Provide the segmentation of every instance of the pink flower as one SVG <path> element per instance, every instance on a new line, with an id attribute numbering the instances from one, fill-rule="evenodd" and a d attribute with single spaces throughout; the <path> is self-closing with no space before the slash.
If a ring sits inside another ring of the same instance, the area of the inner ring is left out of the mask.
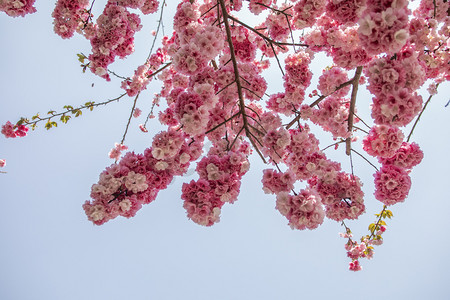
<path id="1" fill-rule="evenodd" d="M 8 121 L 5 125 L 2 126 L 1 134 L 2 133 L 7 138 L 23 137 L 26 136 L 28 129 L 25 125 L 14 125 Z"/>
<path id="2" fill-rule="evenodd" d="M 139 108 L 135 108 L 133 112 L 133 116 L 134 118 L 138 118 L 141 114 L 142 112 Z"/>
<path id="3" fill-rule="evenodd" d="M 144 125 L 142 124 L 140 124 L 139 127 L 140 130 L 145 133 L 148 132 L 148 131 Z"/>
<path id="4" fill-rule="evenodd" d="M 405 200 L 409 192 L 411 185 L 411 180 L 405 170 L 401 168 L 394 165 L 384 165 L 381 169 L 374 174 L 375 180 L 375 198 L 380 201 L 386 205 L 392 205 L 401 202 Z"/>
<path id="5" fill-rule="evenodd" d="M 349 263 L 349 270 L 354 271 L 358 271 L 362 270 L 362 266 L 360 265 L 358 260 L 355 260 Z"/>
<path id="6" fill-rule="evenodd" d="M 109 153 L 109 158 L 117 160 L 121 156 L 121 152 L 128 149 L 128 147 L 122 144 L 116 143 L 115 144 L 115 148 L 111 149 L 111 151 Z"/>
<path id="7" fill-rule="evenodd" d="M 0 167 L 4 167 L 6 165 L 6 161 L 4 159 L 0 159 Z"/>

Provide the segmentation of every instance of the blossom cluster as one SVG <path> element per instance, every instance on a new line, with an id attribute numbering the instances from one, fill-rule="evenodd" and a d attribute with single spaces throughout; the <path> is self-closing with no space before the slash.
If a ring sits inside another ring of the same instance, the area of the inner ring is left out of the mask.
<path id="1" fill-rule="evenodd" d="M 205 226 L 210 226 L 219 221 L 222 206 L 226 203 L 232 203 L 237 200 L 241 184 L 240 181 L 242 177 L 249 169 L 249 164 L 245 152 L 241 152 L 242 148 L 239 147 L 219 156 L 213 153 L 221 154 L 214 147 L 207 156 L 203 157 L 197 165 L 197 171 L 200 177 L 197 181 L 193 180 L 189 183 L 183 184 L 181 197 L 184 201 L 183 207 L 186 209 L 188 218 L 192 219 L 195 223 Z"/>
<path id="2" fill-rule="evenodd" d="M 87 12 L 87 8 L 89 4 L 89 0 L 58 0 L 56 4 L 55 8 L 52 14 L 55 33 L 64 38 L 71 38 L 74 34 L 77 29 L 84 29 L 83 25 L 87 23 L 89 17 L 89 13 Z"/>
<path id="3" fill-rule="evenodd" d="M 175 176 L 180 176 L 186 172 L 191 161 L 197 160 L 201 153 L 202 141 L 195 142 L 189 145 L 184 134 L 173 130 L 169 130 L 160 133 L 155 136 L 151 147 L 145 150 L 143 155 L 132 152 L 128 152 L 119 162 L 108 167 L 100 175 L 98 183 L 94 184 L 91 189 L 92 201 L 86 201 L 83 207 L 89 220 L 95 224 L 100 225 L 119 216 L 130 218 L 134 216 L 143 205 L 151 203 L 156 197 L 159 191 L 166 188 Z M 117 149 L 123 149 L 122 145 L 118 144 Z"/>
<path id="4" fill-rule="evenodd" d="M 28 129 L 29 128 L 24 125 L 15 125 L 13 124 L 9 121 L 7 121 L 6 124 L 2 125 L 1 133 L 7 138 L 23 137 L 27 135 Z"/>
<path id="5" fill-rule="evenodd" d="M 5 13 L 9 16 L 13 17 L 17 17 L 19 16 L 23 17 L 27 14 L 30 14 L 36 12 L 36 8 L 33 6 L 35 1 L 36 0 L 3 0 L 1 1 L 0 2 L 0 11 L 6 12 Z"/>

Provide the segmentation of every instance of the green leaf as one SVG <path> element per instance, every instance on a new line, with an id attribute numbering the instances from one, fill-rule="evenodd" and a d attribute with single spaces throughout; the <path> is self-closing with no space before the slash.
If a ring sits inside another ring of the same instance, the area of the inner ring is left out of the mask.
<path id="1" fill-rule="evenodd" d="M 80 117 L 78 116 L 82 115 L 82 111 L 79 109 L 78 109 L 73 112 L 75 115 L 75 117 Z"/>
<path id="2" fill-rule="evenodd" d="M 83 64 L 84 64 L 84 59 L 85 61 L 86 57 L 84 54 L 81 53 L 76 55 L 78 56 L 78 61 Z"/>
<path id="3" fill-rule="evenodd" d="M 45 128 L 48 130 L 52 128 L 52 125 L 50 121 L 47 121 L 46 125 L 45 123 Z"/>

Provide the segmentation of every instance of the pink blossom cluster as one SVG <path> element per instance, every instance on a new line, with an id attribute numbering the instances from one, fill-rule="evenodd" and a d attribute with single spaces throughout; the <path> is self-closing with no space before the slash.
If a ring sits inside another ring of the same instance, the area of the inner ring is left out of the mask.
<path id="1" fill-rule="evenodd" d="M 268 34 L 273 40 L 278 41 L 285 41 L 289 36 L 291 31 L 290 28 L 291 25 L 289 21 L 290 19 L 285 16 L 287 15 L 277 12 L 273 12 L 268 15 L 265 21 L 265 25 L 267 26 Z M 283 10 L 282 6 L 279 10 Z"/>
<path id="2" fill-rule="evenodd" d="M 36 8 L 33 5 L 35 1 L 36 0 L 1 0 L 0 3 L 0 11 L 6 12 L 5 13 L 9 16 L 13 17 L 17 17 L 19 16 L 23 17 L 27 14 L 30 14 L 36 12 Z"/>
<path id="3" fill-rule="evenodd" d="M 159 1 L 157 0 L 118 0 L 120 1 L 116 1 L 118 5 L 135 9 L 139 9 L 141 10 L 143 14 L 148 14 L 156 12 L 159 6 Z"/>
<path id="4" fill-rule="evenodd" d="M 374 94 L 372 109 L 372 116 L 376 124 L 383 124 L 399 126 L 404 126 L 411 122 L 416 115 L 420 112 L 422 105 L 422 98 L 415 91 L 425 82 L 425 72 L 423 67 L 423 63 L 420 63 L 417 55 L 412 48 L 407 48 L 394 59 L 390 59 L 387 57 L 382 57 L 371 62 L 366 70 L 369 81 L 368 89 Z"/>
<path id="5" fill-rule="evenodd" d="M 89 0 L 58 0 L 56 4 L 55 8 L 52 14 L 55 33 L 64 38 L 71 38 L 74 34 L 77 29 L 84 24 L 88 25 L 87 24 L 89 15 L 87 11 L 87 7 L 89 6 Z"/>
<path id="6" fill-rule="evenodd" d="M 104 11 L 97 19 L 94 36 L 90 39 L 92 47 L 92 53 L 89 57 L 90 62 L 89 67 L 93 73 L 105 79 L 111 80 L 107 71 L 108 65 L 115 61 L 116 56 L 123 58 L 134 52 L 134 34 L 141 29 L 140 20 L 138 15 L 127 11 L 125 7 L 117 5 L 115 1 L 109 1 L 106 5 Z"/>
<path id="7" fill-rule="evenodd" d="M 313 134 L 309 132 L 309 127 L 306 125 L 298 130 L 290 130 L 291 140 L 290 144 L 286 148 L 286 155 L 284 158 L 284 162 L 295 175 L 297 180 L 307 180 L 315 176 L 322 177 L 335 175 L 341 168 L 339 164 L 328 160 L 325 154 L 319 150 L 319 142 Z"/>
<path id="8" fill-rule="evenodd" d="M 183 207 L 186 209 L 188 218 L 192 219 L 195 223 L 205 226 L 210 226 L 220 221 L 220 217 L 221 207 L 226 203 L 233 203 L 238 197 L 242 176 L 248 171 L 249 165 L 246 155 L 238 151 L 231 151 L 220 157 L 211 152 L 200 161 L 197 165 L 197 171 L 200 177 L 197 181 L 192 180 L 189 184 L 183 184 L 182 193 L 182 199 L 185 201 Z"/>
<path id="9" fill-rule="evenodd" d="M 405 200 L 409 192 L 411 185 L 411 180 L 407 172 L 402 168 L 398 167 L 395 165 L 383 165 L 379 171 L 374 174 L 375 180 L 375 198 L 380 201 L 386 205 L 392 205 L 401 202 Z"/>
<path id="10" fill-rule="evenodd" d="M 372 232 L 370 236 L 367 236 L 361 239 L 361 243 L 352 240 L 352 235 L 348 228 L 346 233 L 339 233 L 340 236 L 349 239 L 345 245 L 345 249 L 347 250 L 347 256 L 352 260 L 349 264 L 349 270 L 354 271 L 359 271 L 363 269 L 358 260 L 362 258 L 372 259 L 374 254 L 373 245 L 381 245 L 383 242 L 382 234 L 386 231 L 386 226 L 382 225 L 375 225 L 376 232 Z"/>
<path id="11" fill-rule="evenodd" d="M 376 125 L 371 128 L 369 133 L 363 140 L 363 149 L 370 155 L 377 157 L 388 158 L 392 157 L 401 146 L 403 141 L 404 135 L 398 127 L 386 125 Z"/>
<path id="12" fill-rule="evenodd" d="M 407 170 L 411 170 L 415 166 L 419 164 L 422 160 L 424 155 L 418 144 L 412 143 L 403 142 L 401 146 L 395 153 L 392 157 L 387 158 L 379 157 L 378 161 L 384 165 L 394 165 L 400 168 Z"/>
<path id="13" fill-rule="evenodd" d="M 248 5 L 250 12 L 251 12 L 256 15 L 258 15 L 263 11 L 267 9 L 267 7 L 271 5 L 272 4 L 272 0 L 249 0 L 249 5 Z"/>
<path id="14" fill-rule="evenodd" d="M 334 139 L 341 138 L 349 138 L 353 134 L 348 129 L 348 120 L 350 100 L 346 98 L 339 98 L 333 95 L 328 97 L 319 104 L 321 105 L 317 108 L 311 108 L 307 105 L 302 106 L 301 114 L 310 119 L 314 123 L 322 127 L 326 131 L 332 133 Z"/>
<path id="15" fill-rule="evenodd" d="M 311 187 L 315 188 L 320 196 L 326 209 L 326 215 L 327 217 L 336 221 L 341 221 L 345 219 L 357 219 L 365 211 L 364 198 L 364 192 L 361 190 L 362 184 L 358 177 L 344 172 L 334 172 L 333 174 L 320 177 L 314 177 L 307 181 Z"/>
<path id="16" fill-rule="evenodd" d="M 340 24 L 347 25 L 354 25 L 358 21 L 365 6 L 365 0 L 332 0 L 328 2 L 326 8 L 326 14 L 330 16 L 334 20 Z"/>
<path id="17" fill-rule="evenodd" d="M 263 191 L 268 194 L 278 194 L 282 192 L 288 192 L 294 188 L 294 184 L 296 180 L 294 175 L 291 171 L 281 172 L 271 169 L 264 169 L 263 172 L 262 185 L 263 183 Z"/>
<path id="18" fill-rule="evenodd" d="M 324 70 L 322 75 L 319 78 L 318 90 L 324 95 L 329 95 L 333 94 L 337 98 L 346 96 L 350 90 L 350 86 L 348 86 L 338 89 L 339 86 L 349 80 L 348 77 L 347 72 L 341 68 L 337 67 L 332 67 Z"/>
<path id="19" fill-rule="evenodd" d="M 146 64 L 139 66 L 135 71 L 135 73 L 131 79 L 127 79 L 123 81 L 122 80 L 121 88 L 125 90 L 130 97 L 136 96 L 137 94 L 143 90 L 145 90 L 151 79 L 150 76 L 152 73 L 150 69 L 150 65 L 151 64 L 147 63 Z"/>
<path id="20" fill-rule="evenodd" d="M 277 194 L 276 203 L 276 208 L 281 214 L 287 218 L 289 222 L 288 225 L 293 229 L 303 230 L 306 229 L 315 229 L 323 223 L 325 213 L 319 196 L 315 191 L 308 189 L 303 189 L 297 194 L 293 196 L 284 191 Z"/>
<path id="21" fill-rule="evenodd" d="M 174 105 L 174 112 L 177 119 L 183 126 L 183 131 L 193 136 L 200 135 L 204 133 L 209 121 L 209 111 L 214 107 L 218 100 L 218 99 L 215 95 L 213 86 L 206 83 L 197 85 L 192 89 L 190 88 L 180 93 L 177 97 L 176 103 Z"/>
<path id="22" fill-rule="evenodd" d="M 5 167 L 6 165 L 6 160 L 4 159 L 0 159 L 0 167 Z"/>
<path id="23" fill-rule="evenodd" d="M 392 54 L 400 50 L 406 43 L 409 37 L 408 22 L 408 18 L 410 11 L 407 7 L 408 1 L 386 1 L 368 0 L 366 8 L 358 22 L 359 26 L 358 32 L 361 43 L 366 51 L 371 55 L 376 55 L 384 52 Z"/>
<path id="24" fill-rule="evenodd" d="M 285 149 L 290 143 L 290 136 L 289 132 L 285 129 L 281 127 L 277 130 L 271 130 L 267 131 L 262 140 L 262 144 L 263 146 L 261 150 L 264 155 L 270 157 L 270 160 L 278 163 L 282 161 L 284 155 Z"/>
<path id="25" fill-rule="evenodd" d="M 7 138 L 23 137 L 27 135 L 28 129 L 29 128 L 24 125 L 15 125 L 8 121 L 7 120 L 6 124 L 2 125 L 2 128 L 1 133 Z"/>
<path id="26" fill-rule="evenodd" d="M 129 148 L 125 145 L 117 143 L 115 143 L 115 147 L 109 152 L 109 157 L 112 159 L 118 160 L 120 157 L 122 153 L 122 151 L 124 151 L 128 149 Z"/>
<path id="27" fill-rule="evenodd" d="M 91 191 L 92 202 L 86 201 L 83 207 L 89 220 L 95 224 L 100 225 L 118 216 L 131 217 L 145 204 L 152 202 L 160 190 L 165 189 L 175 176 L 184 174 L 187 170 L 190 162 L 198 159 L 201 153 L 202 141 L 196 141 L 188 145 L 188 141 L 183 133 L 171 129 L 156 135 L 151 148 L 146 149 L 143 155 L 132 152 L 128 152 L 119 162 L 108 167 L 101 174 L 98 183 L 93 185 Z"/>
<path id="28" fill-rule="evenodd" d="M 312 73 L 309 69 L 309 65 L 311 62 L 311 56 L 306 52 L 301 51 L 297 53 L 289 55 L 285 60 L 285 68 L 286 72 L 283 77 L 285 90 L 285 93 L 283 102 L 287 102 L 291 109 L 294 108 L 298 108 L 301 104 L 303 102 L 306 88 L 311 84 Z"/>
<path id="29" fill-rule="evenodd" d="M 327 3 L 326 1 L 318 0 L 300 0 L 296 2 L 293 8 L 294 12 L 293 24 L 296 29 L 302 29 L 313 26 L 320 16 L 325 12 Z"/>

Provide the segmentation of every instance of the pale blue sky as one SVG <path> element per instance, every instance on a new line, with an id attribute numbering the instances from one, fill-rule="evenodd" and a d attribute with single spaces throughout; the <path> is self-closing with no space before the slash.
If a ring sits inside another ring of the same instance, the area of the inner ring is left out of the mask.
<path id="1" fill-rule="evenodd" d="M 450 299 L 448 280 L 450 266 L 448 232 L 450 225 L 449 183 L 450 177 L 448 119 L 450 115 L 450 107 L 444 109 L 450 90 L 447 82 L 429 105 L 413 137 L 425 153 L 424 161 L 413 170 L 411 194 L 404 203 L 391 207 L 395 217 L 388 222 L 384 245 L 376 247 L 373 261 L 362 260 L 363 272 L 349 272 L 343 239 L 337 235 L 344 230 L 338 223 L 328 220 L 315 231 L 292 231 L 287 225 L 287 220 L 275 210 L 275 198 L 262 193 L 260 180 L 263 166 L 256 156 L 251 158 L 251 169 L 243 179 L 239 200 L 234 205 L 226 205 L 222 212 L 221 222 L 210 228 L 201 227 L 188 220 L 180 198 L 182 182 L 194 179 L 195 175 L 178 178 L 149 205 L 145 207 L 132 219 L 118 218 L 100 227 L 88 223 L 81 206 L 89 197 L 91 185 L 96 182 L 101 171 L 112 162 L 106 154 L 121 139 L 132 103 L 129 99 L 84 113 L 82 117 L 50 131 L 40 128 L 21 139 L 6 139 L 0 136 L 0 157 L 7 160 L 6 174 L 0 174 L 0 299 L 4 300 L 181 299 L 351 299 Z M 0 123 L 15 121 L 21 116 L 30 116 L 37 112 L 44 114 L 50 109 L 58 110 L 67 104 L 75 105 L 90 101 L 98 102 L 120 95 L 119 80 L 108 84 L 88 73 L 82 74 L 76 56 L 78 52 L 89 53 L 89 45 L 84 39 L 62 40 L 53 33 L 50 15 L 54 4 L 38 1 L 36 14 L 23 18 L 12 19 L 0 13 L 0 56 L 2 60 L 0 71 Z M 372 168 L 355 156 L 355 172 L 365 183 L 367 213 L 356 222 L 349 222 L 356 236 L 366 234 L 368 225 L 382 205 L 374 200 Z M 155 21 L 151 17 L 137 37 L 136 54 L 126 61 L 120 61 L 112 68 L 128 76 L 147 56 L 151 30 L 155 28 Z M 143 120 L 134 120 L 126 143 L 133 150 L 141 152 L 152 143 L 152 134 L 143 134 L 136 127 Z M 139 107 L 145 111 L 151 106 L 151 95 L 159 90 L 153 84 L 140 98 Z M 361 93 L 357 104 L 369 106 L 370 97 Z M 154 120 L 148 127 L 155 133 L 161 129 Z M 326 134 L 323 147 L 332 141 Z M 348 159 L 343 159 L 343 167 L 349 169 Z M 276 73 L 269 82 L 277 82 Z M 326 152 L 333 157 L 339 157 L 334 152 Z M 175 8 L 173 2 L 166 11 Z"/>

